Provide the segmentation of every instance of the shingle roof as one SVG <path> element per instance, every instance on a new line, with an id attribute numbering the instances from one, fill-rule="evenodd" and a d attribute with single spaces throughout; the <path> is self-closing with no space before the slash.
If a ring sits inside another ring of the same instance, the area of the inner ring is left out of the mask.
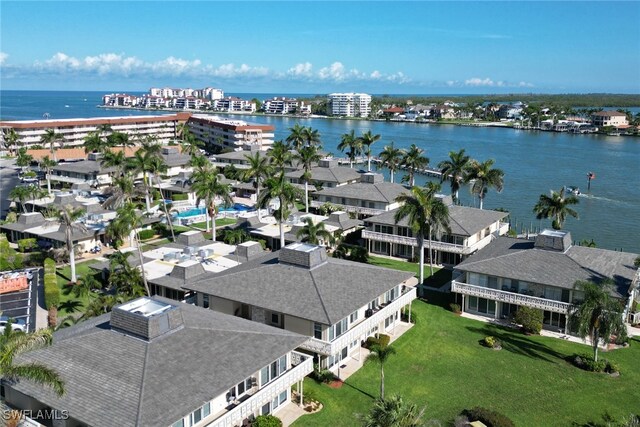
<path id="1" fill-rule="evenodd" d="M 111 329 L 109 325 L 110 313 L 69 328 L 54 336 L 54 345 L 21 356 L 20 361 L 42 363 L 56 370 L 65 382 L 65 395 L 59 398 L 50 390 L 25 380 L 16 383 L 14 388 L 56 409 L 69 411 L 72 417 L 95 427 L 128 426 L 155 426 L 168 425 L 229 390 L 233 386 L 304 342 L 308 338 L 291 332 L 201 308 L 158 297 L 153 299 L 180 306 L 185 327 L 166 333 L 148 342 Z"/>
<path id="2" fill-rule="evenodd" d="M 213 279 L 207 279 L 188 284 L 184 288 L 260 307 L 325 324 L 332 325 L 395 286 L 413 277 L 412 273 L 397 271 L 333 258 L 329 258 L 326 263 L 310 270 L 297 266 L 279 263 L 277 252 L 222 272 Z"/>
<path id="3" fill-rule="evenodd" d="M 451 234 L 463 236 L 471 236 L 479 232 L 492 224 L 505 218 L 509 213 L 490 210 L 483 210 L 475 208 L 452 205 L 447 207 L 449 208 L 449 214 Z M 396 224 L 394 217 L 398 209 L 396 209 L 366 219 L 364 223 L 370 223 L 390 225 Z M 408 227 L 408 219 L 406 218 L 398 222 L 398 225 Z"/>
<path id="4" fill-rule="evenodd" d="M 100 161 L 86 160 L 80 160 L 82 161 L 70 162 L 66 162 L 60 163 L 53 167 L 53 171 L 75 172 L 78 173 L 110 173 L 115 171 L 117 169 L 114 167 L 103 167 Z"/>
<path id="5" fill-rule="evenodd" d="M 612 278 L 616 282 L 615 293 L 617 297 L 625 298 L 638 270 L 632 265 L 637 254 L 577 246 L 572 246 L 564 252 L 535 248 L 533 241 L 506 237 L 500 237 L 483 249 L 456 266 L 457 270 L 477 273 L 572 289 L 577 280 L 599 282 L 606 278 Z"/>
<path id="6" fill-rule="evenodd" d="M 322 195 L 336 197 L 341 197 L 362 200 L 389 203 L 393 203 L 396 197 L 402 193 L 407 191 L 407 188 L 400 184 L 385 182 L 380 182 L 375 184 L 369 183 L 358 183 L 350 184 L 338 187 L 322 189 L 314 194 L 318 196 Z"/>
<path id="7" fill-rule="evenodd" d="M 332 182 L 342 184 L 354 180 L 360 180 L 360 173 L 353 169 L 346 167 L 314 167 L 310 169 L 311 175 L 311 179 L 315 181 Z M 288 178 L 299 179 L 303 173 L 303 170 L 295 170 L 284 174 Z"/>

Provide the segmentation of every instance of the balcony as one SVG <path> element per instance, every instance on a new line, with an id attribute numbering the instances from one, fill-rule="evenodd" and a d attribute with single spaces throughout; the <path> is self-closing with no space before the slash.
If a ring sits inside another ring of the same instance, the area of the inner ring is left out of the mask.
<path id="1" fill-rule="evenodd" d="M 370 317 L 365 318 L 351 327 L 343 334 L 331 342 L 324 341 L 314 338 L 309 338 L 300 348 L 324 355 L 330 355 L 336 353 L 355 340 L 359 340 L 372 329 L 382 323 L 389 316 L 396 311 L 408 304 L 416 298 L 416 288 L 412 287 L 408 287 L 403 294 L 389 303 L 375 311 Z"/>
<path id="2" fill-rule="evenodd" d="M 571 306 L 569 303 L 542 298 L 500 290 L 473 285 L 460 282 L 453 280 L 451 283 L 451 292 L 483 298 L 491 300 L 535 308 L 558 313 L 567 314 Z"/>
<path id="3" fill-rule="evenodd" d="M 292 352 L 293 360 L 300 362 L 270 383 L 260 389 L 254 394 L 240 402 L 227 412 L 225 412 L 207 425 L 207 427 L 226 427 L 242 425 L 243 420 L 256 413 L 260 410 L 263 405 L 278 397 L 281 392 L 289 388 L 298 381 L 302 381 L 306 376 L 313 371 L 313 358 L 296 352 Z"/>
<path id="4" fill-rule="evenodd" d="M 324 204 L 329 203 L 333 205 L 341 206 L 341 210 L 348 212 L 355 212 L 364 215 L 378 215 L 387 211 L 380 209 L 368 208 L 364 207 L 348 205 L 335 202 L 326 202 L 315 200 L 311 200 L 311 206 L 317 208 L 322 207 Z"/>

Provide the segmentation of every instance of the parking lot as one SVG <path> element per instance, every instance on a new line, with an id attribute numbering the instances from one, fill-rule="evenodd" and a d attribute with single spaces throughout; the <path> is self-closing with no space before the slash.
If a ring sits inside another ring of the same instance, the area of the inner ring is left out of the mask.
<path id="1" fill-rule="evenodd" d="M 6 316 L 14 319 L 23 321 L 26 325 L 28 333 L 36 329 L 36 309 L 37 303 L 38 287 L 41 282 L 43 273 L 41 268 L 32 268 L 19 271 L 27 271 L 31 273 L 32 277 L 29 281 L 29 287 L 24 290 L 11 292 L 0 294 L 0 312 L 2 312 L 2 316 Z"/>

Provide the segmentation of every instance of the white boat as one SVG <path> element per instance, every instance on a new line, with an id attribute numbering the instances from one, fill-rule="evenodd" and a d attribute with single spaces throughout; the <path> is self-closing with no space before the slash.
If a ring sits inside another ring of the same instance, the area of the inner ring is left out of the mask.
<path id="1" fill-rule="evenodd" d="M 580 195 L 581 193 L 580 189 L 577 187 L 567 186 L 569 187 L 565 187 L 566 192 L 575 195 Z"/>

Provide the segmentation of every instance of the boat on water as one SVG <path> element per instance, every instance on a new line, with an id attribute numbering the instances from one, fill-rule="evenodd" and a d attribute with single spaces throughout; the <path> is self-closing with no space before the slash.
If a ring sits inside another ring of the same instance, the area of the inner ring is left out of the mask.
<path id="1" fill-rule="evenodd" d="M 575 195 L 580 195 L 581 193 L 580 189 L 578 187 L 572 186 L 566 186 L 565 189 L 566 192 Z"/>

